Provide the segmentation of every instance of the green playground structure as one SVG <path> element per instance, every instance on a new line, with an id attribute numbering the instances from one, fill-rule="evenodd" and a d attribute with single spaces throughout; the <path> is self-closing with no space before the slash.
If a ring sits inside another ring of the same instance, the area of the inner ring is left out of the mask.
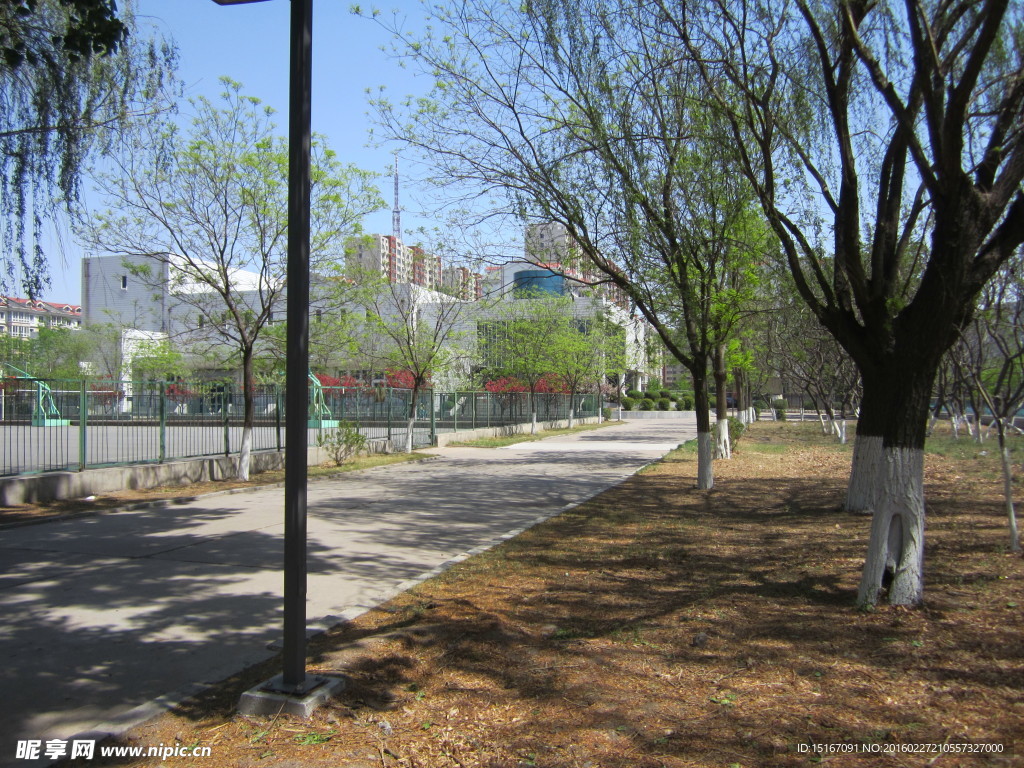
<path id="1" fill-rule="evenodd" d="M 332 418 L 332 413 L 326 402 L 322 383 L 310 369 L 307 374 L 311 384 L 310 415 L 308 426 L 312 428 L 334 428 L 339 426 L 339 421 Z"/>
<path id="2" fill-rule="evenodd" d="M 45 427 L 64 426 L 70 425 L 70 420 L 63 419 L 54 401 L 51 388 L 46 382 L 19 368 L 7 362 L 0 362 L 0 368 L 5 368 L 15 373 L 14 379 L 18 381 L 28 381 L 35 382 L 36 400 L 32 415 L 32 425 Z"/>

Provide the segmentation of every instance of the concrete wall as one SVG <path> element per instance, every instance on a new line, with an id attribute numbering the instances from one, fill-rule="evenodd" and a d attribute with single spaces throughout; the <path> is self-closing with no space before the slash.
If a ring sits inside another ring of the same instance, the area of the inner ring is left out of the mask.
<path id="1" fill-rule="evenodd" d="M 79 498 L 128 489 L 145 489 L 161 486 L 186 486 L 196 482 L 232 479 L 235 475 L 238 456 L 220 456 L 163 463 L 90 469 L 80 472 L 55 472 L 6 478 L 0 478 L 0 505 L 10 506 L 20 504 Z M 270 451 L 252 453 L 250 468 L 252 473 L 284 468 L 284 452 Z M 319 464 L 328 458 L 321 448 L 311 448 L 309 452 L 309 464 Z"/>
<path id="2" fill-rule="evenodd" d="M 91 469 L 80 472 L 56 472 L 0 478 L 0 505 L 6 506 L 79 498 L 128 489 L 147 489 L 159 486 L 186 486 L 198 482 L 234 479 L 238 456 L 219 456 L 171 462 Z M 437 434 L 437 445 L 443 446 L 451 442 L 478 439 L 483 437 L 529 433 L 530 423 Z M 252 453 L 250 469 L 253 474 L 264 471 L 283 469 L 285 453 L 274 451 Z M 331 460 L 326 451 L 317 447 L 308 448 L 307 464 L 314 466 Z M 396 449 L 390 440 L 369 440 L 368 449 L 374 453 L 391 453 Z M 567 420 L 537 423 L 540 429 L 554 429 L 568 426 Z M 578 424 L 597 423 L 596 417 L 574 420 Z"/>

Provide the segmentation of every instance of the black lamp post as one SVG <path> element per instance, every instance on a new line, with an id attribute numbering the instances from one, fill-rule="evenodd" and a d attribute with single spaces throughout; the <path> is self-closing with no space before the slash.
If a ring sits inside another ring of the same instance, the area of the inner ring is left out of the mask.
<path id="1" fill-rule="evenodd" d="M 322 683 L 318 677 L 307 681 L 305 672 L 306 584 L 307 580 L 306 543 L 308 416 L 308 312 L 309 302 L 311 94 L 311 32 L 312 0 L 291 0 L 289 128 L 289 176 L 287 282 L 287 309 L 285 507 L 283 675 L 275 680 L 273 688 L 281 693 L 302 694 Z M 265 0 L 213 0 L 220 5 L 246 4 Z"/>

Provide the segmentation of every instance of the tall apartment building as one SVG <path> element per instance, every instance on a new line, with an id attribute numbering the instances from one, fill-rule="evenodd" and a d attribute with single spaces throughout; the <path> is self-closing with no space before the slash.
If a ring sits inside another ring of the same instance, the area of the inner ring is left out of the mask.
<path id="1" fill-rule="evenodd" d="M 537 285 L 544 284 L 544 290 L 549 291 L 553 281 L 549 276 L 555 274 L 565 279 L 561 292 L 576 295 L 598 295 L 624 310 L 629 307 L 628 297 L 621 289 L 607 281 L 608 276 L 592 268 L 580 255 L 578 245 L 560 222 L 547 222 L 527 225 L 524 236 L 524 262 L 532 266 L 535 274 L 525 276 L 527 269 L 521 261 L 502 267 L 502 292 L 524 287 L 523 281 L 534 281 Z M 548 275 L 542 274 L 542 270 L 548 270 Z M 521 277 L 516 281 L 515 274 Z"/>
<path id="2" fill-rule="evenodd" d="M 12 297 L 0 297 L 0 335 L 27 338 L 37 337 L 41 328 L 66 328 L 77 329 L 82 327 L 82 306 Z"/>
<path id="3" fill-rule="evenodd" d="M 351 239 L 348 244 L 347 263 L 350 269 L 379 274 L 382 279 L 392 283 L 409 283 L 433 290 L 440 289 L 442 282 L 442 263 L 440 257 L 429 253 L 419 246 L 408 246 L 392 235 L 372 234 Z"/>
<path id="4" fill-rule="evenodd" d="M 454 266 L 443 269 L 442 291 L 463 300 L 475 301 L 484 297 L 484 276 L 471 270 L 464 266 Z"/>

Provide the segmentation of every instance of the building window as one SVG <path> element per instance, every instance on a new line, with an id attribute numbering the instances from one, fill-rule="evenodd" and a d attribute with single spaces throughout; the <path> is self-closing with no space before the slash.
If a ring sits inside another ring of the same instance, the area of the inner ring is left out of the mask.
<path id="1" fill-rule="evenodd" d="M 123 290 L 127 290 L 128 286 L 128 278 L 126 275 L 122 275 L 124 276 L 121 276 L 121 289 Z"/>

